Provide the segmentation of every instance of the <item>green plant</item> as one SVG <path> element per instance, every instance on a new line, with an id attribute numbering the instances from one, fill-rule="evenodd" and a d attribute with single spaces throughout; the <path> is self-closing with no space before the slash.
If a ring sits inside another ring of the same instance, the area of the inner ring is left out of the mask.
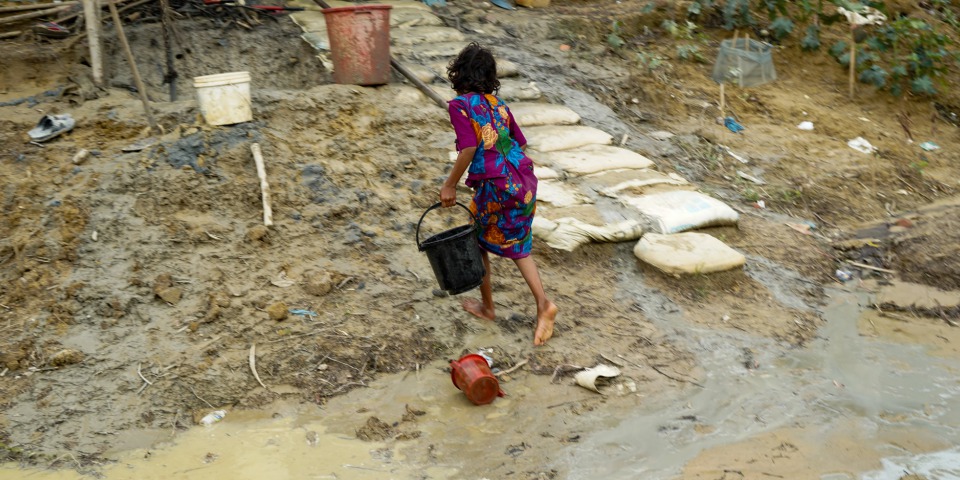
<path id="1" fill-rule="evenodd" d="M 751 188 L 746 188 L 740 193 L 743 199 L 749 202 L 756 202 L 760 200 L 760 194 L 756 191 Z"/>
<path id="2" fill-rule="evenodd" d="M 877 29 L 876 34 L 865 41 L 865 46 L 877 54 L 868 58 L 869 67 L 860 74 L 860 80 L 880 88 L 887 88 L 895 95 L 899 96 L 908 91 L 917 95 L 932 96 L 938 94 L 936 84 L 945 81 L 950 66 L 960 58 L 950 47 L 955 43 L 947 36 L 937 31 L 926 21 L 914 18 L 904 17 L 891 22 Z"/>
<path id="3" fill-rule="evenodd" d="M 638 62 L 642 68 L 646 70 L 648 74 L 654 72 L 667 65 L 663 58 L 654 53 L 644 52 L 638 52 L 637 54 Z"/>
<path id="4" fill-rule="evenodd" d="M 796 189 L 781 189 L 780 193 L 784 201 L 795 205 L 802 199 L 803 195 L 801 191 Z"/>
<path id="5" fill-rule="evenodd" d="M 612 24 L 611 33 L 607 37 L 607 43 L 614 49 L 618 49 L 624 46 L 626 43 L 620 35 L 621 33 L 621 23 L 615 20 Z"/>
<path id="6" fill-rule="evenodd" d="M 694 45 L 681 45 L 677 47 L 677 55 L 680 60 L 698 63 L 705 63 L 707 62 L 706 58 L 702 55 L 698 46 Z"/>
<path id="7" fill-rule="evenodd" d="M 915 170 L 918 174 L 922 175 L 924 169 L 928 166 L 928 162 L 925 158 L 921 158 L 920 160 L 910 163 L 910 167 Z"/>

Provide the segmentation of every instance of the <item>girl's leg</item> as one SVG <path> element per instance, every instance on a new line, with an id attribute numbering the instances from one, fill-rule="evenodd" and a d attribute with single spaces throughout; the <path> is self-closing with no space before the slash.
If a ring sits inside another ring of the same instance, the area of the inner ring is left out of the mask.
<path id="1" fill-rule="evenodd" d="M 472 298 L 462 300 L 462 307 L 468 312 L 478 317 L 492 321 L 495 320 L 495 315 L 494 304 L 492 296 L 491 273 L 491 269 L 488 252 L 481 250 L 485 270 L 485 274 L 480 288 L 481 292 L 481 301 Z"/>
<path id="2" fill-rule="evenodd" d="M 514 260 L 531 291 L 537 304 L 537 322 L 535 331 L 534 342 L 535 345 L 543 345 L 552 337 L 555 318 L 558 312 L 558 308 L 546 297 L 537 267 L 532 257 L 528 256 L 523 258 Z"/>

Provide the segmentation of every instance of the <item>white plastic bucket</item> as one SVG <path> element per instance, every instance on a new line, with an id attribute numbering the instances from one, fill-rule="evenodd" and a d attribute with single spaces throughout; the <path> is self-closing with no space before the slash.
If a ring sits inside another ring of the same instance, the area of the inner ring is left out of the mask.
<path id="1" fill-rule="evenodd" d="M 250 86 L 251 77 L 249 72 L 243 71 L 194 77 L 194 86 L 197 92 L 198 103 L 201 111 L 207 123 L 211 125 L 226 125 L 252 121 Z"/>

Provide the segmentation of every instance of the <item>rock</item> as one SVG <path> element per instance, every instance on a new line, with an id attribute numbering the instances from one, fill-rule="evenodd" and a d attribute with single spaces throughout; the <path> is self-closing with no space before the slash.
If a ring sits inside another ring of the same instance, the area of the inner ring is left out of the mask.
<path id="1" fill-rule="evenodd" d="M 278 302 L 269 306 L 265 309 L 269 316 L 269 318 L 275 321 L 282 321 L 288 317 L 289 313 L 287 305 L 283 302 Z"/>
<path id="2" fill-rule="evenodd" d="M 178 303 L 182 297 L 182 289 L 178 287 L 168 287 L 155 292 L 157 296 L 167 303 L 174 304 Z"/>
<path id="3" fill-rule="evenodd" d="M 49 364 L 54 367 L 60 367 L 74 364 L 82 362 L 84 358 L 84 354 L 77 350 L 65 349 L 58 352 L 51 357 L 49 361 Z"/>
<path id="4" fill-rule="evenodd" d="M 356 435 L 358 439 L 366 441 L 382 441 L 394 436 L 395 432 L 391 426 L 385 422 L 374 416 L 373 416 L 368 419 L 365 425 L 356 431 Z"/>
<path id="5" fill-rule="evenodd" d="M 329 273 L 324 272 L 322 273 L 316 273 L 306 276 L 303 289 L 306 293 L 316 296 L 323 296 L 329 293 L 333 288 L 333 279 Z"/>
<path id="6" fill-rule="evenodd" d="M 159 292 L 159 291 L 173 286 L 172 278 L 170 274 L 165 273 L 156 277 L 154 281 L 153 288 L 155 293 Z"/>
<path id="7" fill-rule="evenodd" d="M 263 241 L 269 233 L 269 229 L 263 225 L 258 225 L 251 228 L 247 231 L 246 235 L 247 241 L 252 242 Z"/>

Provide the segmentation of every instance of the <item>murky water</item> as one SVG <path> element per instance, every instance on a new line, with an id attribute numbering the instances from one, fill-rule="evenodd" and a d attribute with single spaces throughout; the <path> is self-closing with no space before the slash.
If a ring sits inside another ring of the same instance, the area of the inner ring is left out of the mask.
<path id="1" fill-rule="evenodd" d="M 882 430 L 895 430 L 951 445 L 960 442 L 960 384 L 956 376 L 957 362 L 929 356 L 921 346 L 896 344 L 859 336 L 857 322 L 865 295 L 834 290 L 832 303 L 822 312 L 826 321 L 819 338 L 806 348 L 795 350 L 744 334 L 687 327 L 692 333 L 689 345 L 708 374 L 704 387 L 662 409 L 638 412 L 611 429 L 592 435 L 563 462 L 571 478 L 670 478 L 679 473 L 682 466 L 706 449 L 742 441 L 752 436 L 782 428 L 813 425 L 828 426 L 834 423 L 858 430 L 849 432 L 851 436 L 882 437 Z M 925 456 L 915 456 L 905 460 L 885 460 L 885 465 L 930 463 L 930 468 L 915 468 L 929 472 L 930 479 L 955 479 L 958 456 L 955 449 Z M 749 348 L 760 368 L 747 369 L 744 364 L 744 348 Z M 897 452 L 881 441 L 874 441 L 878 458 L 886 451 Z M 862 478 L 890 478 L 887 473 L 877 473 Z M 852 478 L 861 472 L 852 471 L 836 478 Z M 954 470 L 937 468 L 946 461 Z M 710 426 L 705 435 L 703 425 Z"/>
<path id="2" fill-rule="evenodd" d="M 316 406 L 278 405 L 260 412 L 231 412 L 224 421 L 211 427 L 194 428 L 152 448 L 115 453 L 101 471 L 106 479 L 199 478 L 465 478 L 484 472 L 507 472 L 524 465 L 517 457 L 544 458 L 567 479 L 675 478 L 689 462 L 708 451 L 786 429 L 805 432 L 807 441 L 841 437 L 856 448 L 861 461 L 848 464 L 840 451 L 837 463 L 825 458 L 812 462 L 817 479 L 897 480 L 906 471 L 939 480 L 960 478 L 960 385 L 955 360 L 931 356 L 922 345 L 898 344 L 860 335 L 856 324 L 868 297 L 863 293 L 833 290 L 819 339 L 800 349 L 738 331 L 721 331 L 683 323 L 662 297 L 640 288 L 629 294 L 643 296 L 652 320 L 694 354 L 706 374 L 702 387 L 690 386 L 671 398 L 661 395 L 626 397 L 572 414 L 557 405 L 604 400 L 586 390 L 557 388 L 545 377 L 531 376 L 504 385 L 510 396 L 482 409 L 472 406 L 450 384 L 441 361 L 404 374 L 384 378 L 371 387 L 332 400 L 322 411 Z M 357 440 L 352 433 L 373 412 L 389 424 L 399 424 L 407 404 L 425 410 L 424 417 L 398 427 L 421 434 L 417 440 L 386 445 Z M 71 479 L 82 477 L 74 471 L 27 471 L 8 466 L 0 470 L 0 478 Z M 486 326 L 470 334 L 469 344 L 494 344 L 503 341 L 496 326 Z M 559 449 L 531 432 L 543 437 L 572 439 Z M 903 445 L 924 445 L 927 453 L 916 453 Z M 781 301 L 794 301 L 785 289 Z M 154 432 L 158 439 L 169 438 L 169 433 Z"/>

